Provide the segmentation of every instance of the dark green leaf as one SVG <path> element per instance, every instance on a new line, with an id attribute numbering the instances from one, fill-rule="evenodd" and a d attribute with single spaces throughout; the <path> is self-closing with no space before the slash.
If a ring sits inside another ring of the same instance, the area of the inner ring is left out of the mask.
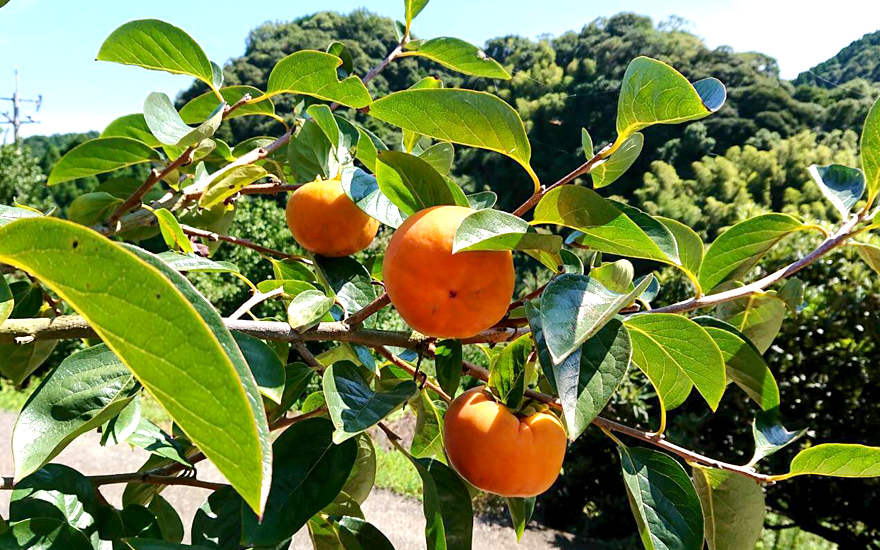
<path id="1" fill-rule="evenodd" d="M 503 348 L 497 359 L 492 364 L 489 376 L 488 385 L 498 397 L 503 404 L 515 411 L 522 401 L 526 387 L 527 367 L 528 358 L 532 348 L 532 343 L 530 335 L 524 335 L 507 346 Z"/>
<path id="2" fill-rule="evenodd" d="M 124 542 L 134 550 L 209 550 L 205 547 L 199 546 L 184 545 L 177 542 L 171 542 L 163 540 L 146 538 L 128 538 Z"/>
<path id="3" fill-rule="evenodd" d="M 425 57 L 455 71 L 468 75 L 506 80 L 510 79 L 510 74 L 495 60 L 487 56 L 485 52 L 473 45 L 461 39 L 446 37 L 441 37 L 428 40 L 418 45 L 416 49 L 407 51 L 405 55 L 415 55 Z"/>
<path id="4" fill-rule="evenodd" d="M 444 178 L 429 164 L 418 157 L 401 152 L 391 151 L 379 152 L 376 175 L 379 188 L 385 196 L 405 214 L 410 215 L 429 207 L 443 205 L 455 205 L 456 201 Z"/>
<path id="5" fill-rule="evenodd" d="M 11 524 L 8 529 L 0 535 L 0 548 L 12 550 L 24 549 L 31 550 L 93 550 L 93 546 L 89 540 L 82 532 L 59 520 L 46 518 L 34 518 Z"/>
<path id="6" fill-rule="evenodd" d="M 147 507 L 149 511 L 155 515 L 164 539 L 175 544 L 181 542 L 184 536 L 184 527 L 179 515 L 172 505 L 160 495 L 156 495 Z"/>
<path id="7" fill-rule="evenodd" d="M 419 392 L 417 385 L 411 380 L 401 382 L 387 392 L 376 392 L 372 390 L 357 367 L 352 362 L 342 361 L 329 367 L 325 372 L 323 378 L 323 389 L 332 420 L 336 430 L 333 435 L 334 442 L 341 443 L 376 424 Z"/>
<path id="8" fill-rule="evenodd" d="M 340 538 L 344 542 L 346 550 L 394 550 L 394 547 L 384 534 L 371 524 L 360 518 L 345 516 L 338 520 Z"/>
<path id="9" fill-rule="evenodd" d="M 633 164 L 636 161 L 642 150 L 644 142 L 644 136 L 640 133 L 636 132 L 625 139 L 619 148 L 613 153 L 602 163 L 594 166 L 590 173 L 595 188 L 601 188 L 609 185 L 621 177 Z"/>
<path id="10" fill-rule="evenodd" d="M 506 498 L 507 506 L 511 518 L 518 542 L 520 541 L 526 527 L 531 519 L 535 506 L 535 497 L 529 497 L 525 498 L 517 497 Z"/>
<path id="11" fill-rule="evenodd" d="M 823 194 L 841 215 L 844 220 L 849 216 L 851 209 L 864 194 L 865 186 L 865 175 L 861 170 L 837 164 L 826 166 L 811 165 L 808 170 Z"/>
<path id="12" fill-rule="evenodd" d="M 422 390 L 421 395 L 413 407 L 416 412 L 417 420 L 410 451 L 414 457 L 421 458 L 438 457 L 442 460 L 444 456 L 444 447 L 443 420 L 445 416 L 447 405 L 444 401 L 432 401 L 427 390 Z"/>
<path id="13" fill-rule="evenodd" d="M 502 211 L 489 209 L 475 211 L 464 219 L 456 232 L 453 244 L 453 254 L 461 251 L 474 250 L 542 250 L 551 254 L 557 254 L 562 246 L 562 239 L 559 235 L 541 234 L 529 232 L 529 224 L 520 218 Z"/>
<path id="14" fill-rule="evenodd" d="M 765 509 L 764 496 L 761 485 L 742 475 L 731 471 L 695 466 L 693 470 L 693 482 L 702 507 L 704 522 L 705 537 L 709 550 L 754 550 L 763 530 Z"/>
<path id="15" fill-rule="evenodd" d="M 94 531 L 98 507 L 98 501 L 92 483 L 84 476 L 72 468 L 57 464 L 50 464 L 18 482 L 11 496 L 9 510 L 11 522 L 22 521 L 31 518 L 50 518 L 63 521 L 78 529 L 88 532 Z"/>
<path id="16" fill-rule="evenodd" d="M 183 444 L 172 438 L 155 424 L 142 416 L 137 427 L 134 431 L 126 440 L 129 444 L 143 449 L 159 457 L 166 458 L 172 460 L 189 467 L 191 465 L 189 461 L 186 457 L 186 449 Z"/>
<path id="17" fill-rule="evenodd" d="M 287 56 L 276 63 L 268 78 L 267 97 L 282 93 L 304 94 L 328 101 L 333 101 L 346 106 L 361 109 L 371 104 L 371 96 L 358 76 L 350 76 L 341 81 L 338 78 L 337 69 L 343 61 L 335 55 L 318 51 L 302 50 Z"/>
<path id="18" fill-rule="evenodd" d="M 109 420 L 100 428 L 102 436 L 101 441 L 101 446 L 112 445 L 116 445 L 126 440 L 137 428 L 141 419 L 141 404 L 139 392 L 117 415 Z"/>
<path id="19" fill-rule="evenodd" d="M 288 158 L 291 170 L 298 183 L 304 183 L 312 181 L 318 178 L 329 179 L 335 177 L 338 171 L 338 162 L 333 152 L 334 145 L 330 141 L 319 126 L 314 121 L 307 121 L 300 130 L 290 141 L 288 145 Z"/>
<path id="20" fill-rule="evenodd" d="M 341 184 L 346 195 L 365 213 L 384 224 L 394 228 L 398 227 L 406 217 L 395 204 L 388 199 L 379 188 L 377 178 L 358 168 L 343 171 Z"/>
<path id="21" fill-rule="evenodd" d="M 263 341 L 239 332 L 232 332 L 233 336 L 243 355 L 253 375 L 261 394 L 280 405 L 285 384 L 285 377 L 284 366 L 275 352 Z"/>
<path id="22" fill-rule="evenodd" d="M 193 543 L 202 546 L 224 550 L 237 550 L 241 547 L 242 529 L 242 513 L 245 508 L 244 503 L 241 498 L 230 486 L 211 493 L 195 513 L 191 528 L 191 538 Z"/>
<path id="23" fill-rule="evenodd" d="M 327 257 L 316 257 L 316 265 L 320 269 L 324 279 L 329 287 L 336 295 L 336 300 L 344 309 L 349 316 L 363 308 L 376 299 L 376 292 L 375 287 L 372 283 L 372 278 L 366 268 L 356 260 L 350 257 L 331 258 Z M 376 320 L 372 316 L 364 321 L 364 327 L 371 328 Z"/>
<path id="24" fill-rule="evenodd" d="M 436 376 L 441 388 L 450 395 L 454 396 L 458 389 L 462 373 L 462 346 L 460 341 L 447 339 L 438 341 L 435 345 L 435 360 Z"/>
<path id="25" fill-rule="evenodd" d="M 130 138 L 120 137 L 109 138 L 99 138 L 84 142 L 66 153 L 55 165 L 48 178 L 47 184 L 51 186 L 64 182 L 94 175 L 114 171 L 128 166 L 160 159 L 159 154 L 148 145 L 144 143 Z"/>
<path id="26" fill-rule="evenodd" d="M 701 550 L 703 543 L 703 521 L 699 499 L 689 477 L 680 464 L 667 455 L 647 448 L 631 448 L 619 446 L 626 492 L 637 524 L 640 537 L 646 550 Z"/>

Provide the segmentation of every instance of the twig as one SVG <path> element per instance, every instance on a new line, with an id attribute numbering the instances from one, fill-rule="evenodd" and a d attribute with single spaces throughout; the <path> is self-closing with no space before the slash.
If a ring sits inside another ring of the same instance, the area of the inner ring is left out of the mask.
<path id="1" fill-rule="evenodd" d="M 302 256 L 290 254 L 274 249 L 260 245 L 249 240 L 227 235 L 220 234 L 182 224 L 180 226 L 184 233 L 188 235 L 205 238 L 211 241 L 220 241 L 252 249 L 262 254 L 301 262 L 310 265 L 314 262 Z"/>
<path id="2" fill-rule="evenodd" d="M 248 102 L 252 97 L 250 93 L 245 93 L 238 101 L 230 106 L 228 104 L 224 110 L 223 117 L 224 120 L 228 118 L 230 114 L 240 107 Z"/>
<path id="3" fill-rule="evenodd" d="M 627 426 L 600 416 L 591 422 L 601 428 L 614 432 L 621 433 L 645 442 L 677 455 L 688 461 L 720 469 L 728 470 L 741 474 L 761 483 L 768 484 L 773 483 L 769 476 L 758 473 L 752 468 L 723 462 L 704 456 L 674 444 L 659 436 Z M 555 397 L 530 390 L 526 390 L 526 395 L 531 398 L 544 403 L 558 410 L 562 409 L 561 405 Z M 467 361 L 462 362 L 473 377 L 488 382 L 489 372 L 485 369 Z"/>
<path id="4" fill-rule="evenodd" d="M 89 478 L 96 487 L 109 484 L 128 483 L 138 483 L 164 485 L 176 485 L 196 487 L 215 491 L 227 487 L 227 484 L 205 481 L 190 477 L 181 477 L 169 475 L 160 475 L 144 473 L 139 479 L 117 479 L 117 475 L 93 476 Z"/>
<path id="5" fill-rule="evenodd" d="M 375 346 L 376 351 L 386 359 L 414 376 L 415 376 L 417 372 L 416 368 L 393 354 L 383 346 Z M 439 395 L 445 402 L 449 403 L 454 399 L 437 385 L 430 381 L 424 372 L 419 371 L 423 379 L 424 385 Z"/>
<path id="6" fill-rule="evenodd" d="M 290 184 L 279 182 L 272 182 L 274 183 L 256 184 L 242 188 L 238 193 L 242 195 L 269 194 L 278 194 L 297 190 L 305 184 Z"/>
<path id="7" fill-rule="evenodd" d="M 228 320 L 233 321 L 239 319 L 257 305 L 276 296 L 283 294 L 283 287 L 279 287 L 269 292 L 265 293 L 257 291 L 257 292 L 237 309 L 233 314 L 228 317 Z"/>
<path id="8" fill-rule="evenodd" d="M 325 371 L 324 367 L 317 359 L 307 348 L 303 342 L 299 341 L 294 344 L 294 347 L 301 356 L 305 363 L 312 368 L 321 373 Z"/>
<path id="9" fill-rule="evenodd" d="M 281 417 L 270 425 L 270 430 L 275 430 L 280 429 L 313 417 L 319 416 L 328 412 L 327 406 L 322 406 L 308 413 L 304 413 L 294 417 Z"/>
<path id="10" fill-rule="evenodd" d="M 384 293 L 370 303 L 365 306 L 360 310 L 354 313 L 343 321 L 350 327 L 356 327 L 359 325 L 372 315 L 391 303 L 387 292 L 382 292 Z"/>
<path id="11" fill-rule="evenodd" d="M 143 198 L 153 187 L 158 182 L 176 169 L 192 161 L 192 154 L 194 150 L 194 146 L 190 146 L 174 161 L 160 171 L 154 169 L 142 185 L 121 205 L 116 209 L 107 222 L 108 226 L 113 227 L 117 225 L 119 218 L 140 204 Z"/>
<path id="12" fill-rule="evenodd" d="M 573 181 L 577 178 L 589 172 L 593 167 L 607 157 L 610 146 L 602 149 L 591 158 L 553 184 L 548 187 L 543 186 L 518 208 L 513 213 L 513 215 L 521 217 L 530 210 L 550 191 L 558 187 L 569 183 Z"/>

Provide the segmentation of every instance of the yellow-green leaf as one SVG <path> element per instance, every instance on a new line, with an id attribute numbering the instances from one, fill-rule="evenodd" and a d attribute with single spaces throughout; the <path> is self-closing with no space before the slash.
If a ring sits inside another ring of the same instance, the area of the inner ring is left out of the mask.
<path id="1" fill-rule="evenodd" d="M 338 78 L 336 70 L 342 63 L 341 59 L 334 55 L 319 51 L 303 50 L 294 53 L 280 60 L 271 71 L 268 82 L 267 92 L 264 98 L 283 93 L 303 94 L 355 108 L 363 108 L 370 104 L 371 97 L 362 81 L 357 76 L 350 76 L 341 81 Z"/>
<path id="2" fill-rule="evenodd" d="M 53 185 L 80 178 L 113 171 L 133 165 L 160 159 L 160 155 L 148 145 L 140 141 L 125 137 L 96 138 L 82 143 L 65 154 L 55 165 L 48 178 L 48 185 Z"/>

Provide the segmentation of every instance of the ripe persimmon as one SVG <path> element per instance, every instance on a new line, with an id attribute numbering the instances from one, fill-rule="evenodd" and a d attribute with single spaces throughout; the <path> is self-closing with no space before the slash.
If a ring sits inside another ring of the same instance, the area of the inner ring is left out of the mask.
<path id="1" fill-rule="evenodd" d="M 505 406 L 494 401 L 481 386 L 463 393 L 451 403 L 445 416 L 444 427 L 445 445 L 449 462 L 462 477 L 479 489 L 507 497 L 526 497 L 538 495 L 549 489 L 559 475 L 566 449 L 566 434 L 562 422 L 550 412 L 539 412 L 521 419 Z"/>
<path id="2" fill-rule="evenodd" d="M 515 276 L 512 257 L 510 251 L 466 251 L 452 254 L 453 241 L 456 231 L 462 220 L 474 211 L 470 208 L 455 206 L 437 206 L 420 211 L 406 219 L 392 236 L 383 261 L 383 278 L 389 297 L 403 319 L 414 329 L 426 335 L 437 337 L 462 338 L 469 337 L 489 328 L 504 317 L 513 294 Z"/>
<path id="3" fill-rule="evenodd" d="M 366 248 L 375 237 L 379 227 L 379 222 L 360 210 L 344 192 L 339 179 L 317 180 L 306 184 L 296 190 L 289 199 L 286 210 L 287 223 L 294 238 L 302 247 L 311 252 L 324 256 L 335 257 L 348 256 Z"/>

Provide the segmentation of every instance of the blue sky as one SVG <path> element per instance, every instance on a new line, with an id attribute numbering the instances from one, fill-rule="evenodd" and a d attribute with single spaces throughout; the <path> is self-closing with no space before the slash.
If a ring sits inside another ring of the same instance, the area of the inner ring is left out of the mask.
<path id="1" fill-rule="evenodd" d="M 246 32 L 266 20 L 286 20 L 323 9 L 345 12 L 361 7 L 400 19 L 403 9 L 403 0 L 343 0 L 264 2 L 233 0 L 13 0 L 0 11 L 0 97 L 11 94 L 13 66 L 20 67 L 23 93 L 30 96 L 42 93 L 45 102 L 37 118 L 43 123 L 24 127 L 24 135 L 102 129 L 109 121 L 124 114 L 140 112 L 143 100 L 151 91 L 161 91 L 173 96 L 191 81 L 185 77 L 93 61 L 102 41 L 115 27 L 129 20 L 149 17 L 163 19 L 184 28 L 201 44 L 211 59 L 220 62 L 243 53 Z M 823 60 L 862 35 L 880 29 L 880 2 L 865 0 L 837 0 L 832 4 L 811 0 L 618 0 L 613 2 L 590 0 L 432 0 L 414 24 L 414 32 L 423 37 L 456 36 L 481 45 L 486 39 L 503 34 L 518 34 L 531 37 L 546 33 L 556 35 L 579 27 L 597 17 L 630 10 L 661 20 L 674 14 L 692 21 L 692 30 L 704 38 L 710 47 L 729 45 L 736 49 L 761 51 L 777 58 L 784 77 L 791 77 Z"/>

